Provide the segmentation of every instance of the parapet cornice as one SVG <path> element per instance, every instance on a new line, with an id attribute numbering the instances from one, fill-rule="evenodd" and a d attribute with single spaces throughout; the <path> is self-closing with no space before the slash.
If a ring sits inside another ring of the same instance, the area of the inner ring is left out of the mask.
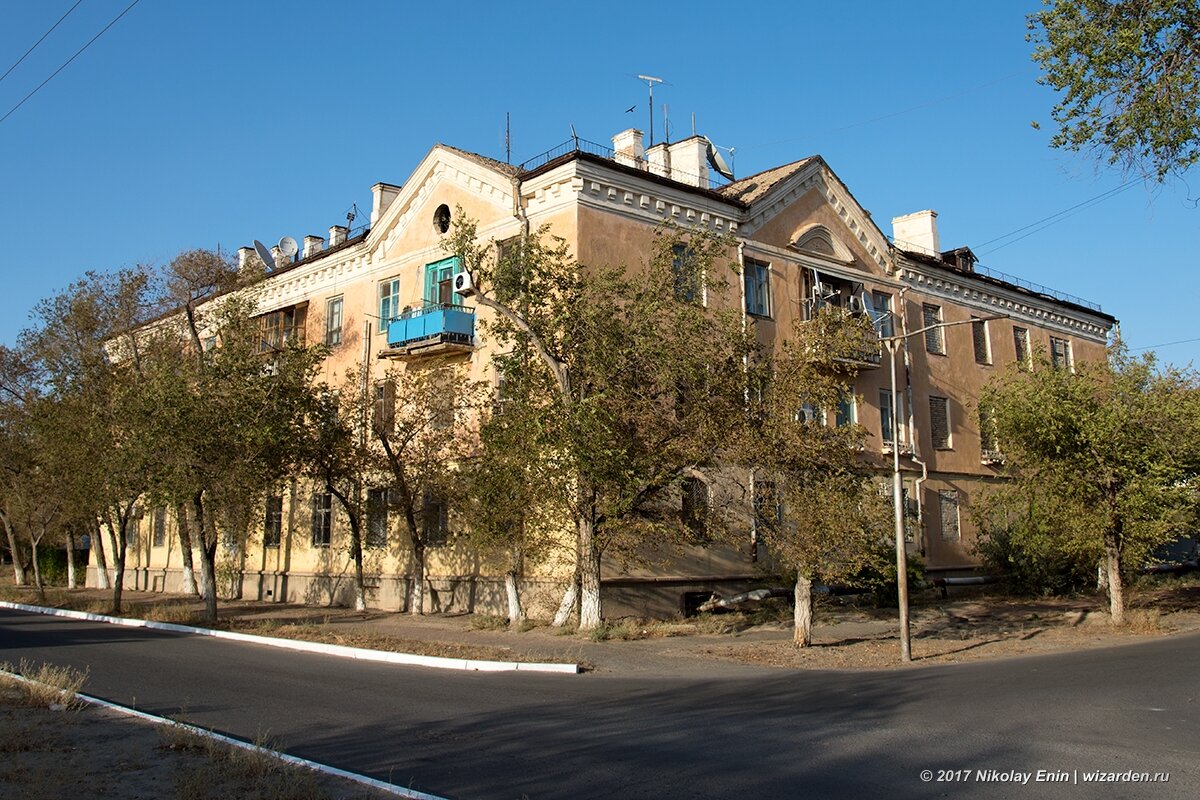
<path id="1" fill-rule="evenodd" d="M 952 275 L 933 270 L 926 271 L 911 263 L 903 263 L 897 273 L 903 282 L 930 296 L 944 298 L 964 306 L 975 308 L 985 313 L 1002 313 L 1014 318 L 1025 320 L 1042 327 L 1053 328 L 1065 333 L 1085 336 L 1101 343 L 1105 342 L 1111 326 L 1110 322 L 1083 313 L 1070 311 L 1052 302 L 1039 299 L 961 275 Z"/>
<path id="2" fill-rule="evenodd" d="M 564 166 L 575 166 L 570 175 L 570 186 L 581 205 L 618 214 L 653 224 L 674 223 L 682 227 L 707 229 L 717 233 L 733 233 L 738 231 L 743 211 L 730 204 L 698 195 L 684 187 L 676 188 L 609 169 L 589 161 L 575 160 Z"/>

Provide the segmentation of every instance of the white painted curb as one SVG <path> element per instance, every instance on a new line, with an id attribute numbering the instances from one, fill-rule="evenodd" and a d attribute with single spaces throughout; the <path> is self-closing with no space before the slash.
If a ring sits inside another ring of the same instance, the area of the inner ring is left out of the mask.
<path id="1" fill-rule="evenodd" d="M 522 671 L 579 674 L 579 664 L 508 662 L 451 658 L 382 651 L 331 644 L 285 639 L 131 618 L 123 618 L 73 610 L 43 607 L 0 600 L 0 607 L 23 611 L 112 624 L 208 636 L 287 649 L 369 661 L 447 669 L 474 671 Z"/>
<path id="2" fill-rule="evenodd" d="M 411 800 L 449 800 L 447 798 L 397 786 L 374 778 L 277 751 L 193 725 L 154 715 L 81 693 L 75 693 L 77 698 L 90 704 L 106 708 L 153 723 L 170 726 L 232 746 L 263 754 L 287 763 L 352 781 Z M 24 683 L 40 684 L 19 674 L 0 670 L 0 674 Z"/>

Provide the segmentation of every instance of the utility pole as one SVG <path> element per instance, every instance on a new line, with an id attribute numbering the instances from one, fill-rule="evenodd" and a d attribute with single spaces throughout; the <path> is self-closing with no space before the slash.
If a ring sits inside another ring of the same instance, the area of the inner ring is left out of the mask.
<path id="1" fill-rule="evenodd" d="M 909 338 L 928 331 L 966 324 L 1007 318 L 1007 315 L 998 314 L 989 316 L 934 324 L 909 332 L 887 337 L 881 337 L 881 341 L 886 348 L 889 360 L 892 415 L 892 468 L 894 529 L 901 654 L 902 662 L 907 663 L 912 661 L 909 607 L 906 544 L 905 540 L 902 478 L 900 467 L 900 417 L 897 398 L 896 362 L 900 344 Z"/>

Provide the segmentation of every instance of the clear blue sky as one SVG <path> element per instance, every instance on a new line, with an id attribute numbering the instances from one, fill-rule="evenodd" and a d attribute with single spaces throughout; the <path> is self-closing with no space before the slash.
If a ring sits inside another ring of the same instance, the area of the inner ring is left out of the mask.
<path id="1" fill-rule="evenodd" d="M 690 133 L 693 112 L 700 132 L 735 151 L 739 176 L 815 153 L 822 154 L 888 234 L 891 217 L 929 207 L 938 211 L 943 248 L 971 245 L 983 265 L 1087 298 L 1121 319 L 1125 341 L 1135 348 L 1196 338 L 1195 304 L 1200 288 L 1194 245 L 1200 232 L 1200 176 L 1152 188 L 1139 183 L 1010 245 L 985 243 L 1120 186 L 1125 176 L 1047 147 L 1052 91 L 1036 85 L 1023 19 L 1037 2 L 571 4 L 567 3 L 233 2 L 226 0 L 143 0 L 0 126 L 0 342 L 12 343 L 38 300 L 65 287 L 86 270 L 168 260 L 181 250 L 325 233 L 355 202 L 369 216 L 371 184 L 401 181 L 436 141 L 504 158 L 504 114 L 511 111 L 514 161 L 524 160 L 567 139 L 573 123 L 580 136 L 604 143 L 622 128 L 647 124 L 644 73 L 664 77 L 655 104 L 668 103 L 675 133 Z M 131 0 L 85 0 L 0 86 L 1 117 L 124 9 Z M 75 0 L 0 0 L 0 75 L 70 7 Z M 1157 348 L 1162 359 L 1182 364 L 1200 356 L 1200 341 Z"/>

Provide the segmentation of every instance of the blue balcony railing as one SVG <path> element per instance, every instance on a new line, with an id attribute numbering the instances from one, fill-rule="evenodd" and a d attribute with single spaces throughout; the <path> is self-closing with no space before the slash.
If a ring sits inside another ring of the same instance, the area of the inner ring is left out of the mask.
<path id="1" fill-rule="evenodd" d="M 428 305 L 422 308 L 405 312 L 399 317 L 390 321 L 388 325 L 388 344 L 390 348 L 408 347 L 418 344 L 443 342 L 470 345 L 474 343 L 475 316 L 474 309 L 456 305 Z"/>

